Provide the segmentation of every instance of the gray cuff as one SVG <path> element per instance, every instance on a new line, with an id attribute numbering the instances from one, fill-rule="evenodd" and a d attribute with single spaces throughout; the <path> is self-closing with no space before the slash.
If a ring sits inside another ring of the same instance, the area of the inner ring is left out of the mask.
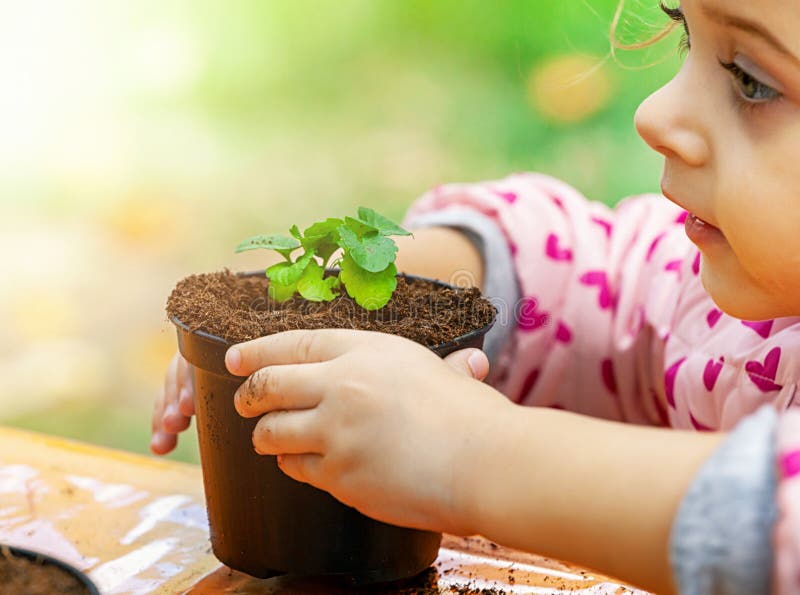
<path id="1" fill-rule="evenodd" d="M 774 464 L 774 435 L 778 416 L 772 406 L 764 406 L 754 414 L 744 419 L 730 434 L 699 471 L 680 505 L 672 528 L 671 543 L 671 559 L 676 584 L 683 595 L 707 594 L 746 595 L 769 593 L 772 562 L 771 532 L 776 516 L 775 492 L 777 479 Z"/>
<path id="2" fill-rule="evenodd" d="M 473 243 L 482 255 L 484 269 L 483 280 L 483 294 L 499 309 L 496 323 L 486 336 L 484 349 L 492 365 L 514 329 L 514 317 L 515 307 L 521 295 L 508 242 L 499 227 L 489 218 L 472 209 L 461 207 L 451 207 L 443 210 L 424 214 L 416 217 L 407 222 L 409 228 L 418 228 L 438 226 L 453 227 L 463 232 Z"/>

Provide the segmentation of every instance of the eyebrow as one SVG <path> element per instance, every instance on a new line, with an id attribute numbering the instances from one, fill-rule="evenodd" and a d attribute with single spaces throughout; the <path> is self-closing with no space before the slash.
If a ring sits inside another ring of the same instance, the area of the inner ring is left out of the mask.
<path id="1" fill-rule="evenodd" d="M 800 67 L 800 59 L 794 54 L 779 40 L 769 31 L 761 25 L 753 21 L 734 15 L 728 14 L 718 9 L 709 7 L 701 4 L 700 8 L 708 18 L 722 24 L 734 27 L 743 31 L 762 38 L 780 52 L 792 60 Z"/>

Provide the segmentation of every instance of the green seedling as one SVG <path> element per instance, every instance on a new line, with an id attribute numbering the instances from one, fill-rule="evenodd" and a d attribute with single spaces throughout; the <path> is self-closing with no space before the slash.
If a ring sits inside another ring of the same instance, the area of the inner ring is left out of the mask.
<path id="1" fill-rule="evenodd" d="M 387 304 L 397 286 L 395 262 L 398 245 L 388 236 L 411 235 L 407 230 L 369 208 L 359 207 L 357 217 L 331 218 L 315 223 L 301 232 L 295 224 L 289 231 L 290 237 L 278 235 L 260 235 L 246 239 L 237 246 L 236 253 L 256 249 L 271 249 L 282 255 L 285 260 L 266 269 L 266 275 L 269 279 L 269 296 L 281 303 L 298 294 L 307 300 L 317 302 L 334 300 L 343 285 L 347 294 L 366 310 L 377 310 Z M 339 274 L 325 271 L 338 266 Z M 292 259 L 292 253 L 301 249 L 302 253 Z M 341 253 L 334 258 L 340 248 Z"/>

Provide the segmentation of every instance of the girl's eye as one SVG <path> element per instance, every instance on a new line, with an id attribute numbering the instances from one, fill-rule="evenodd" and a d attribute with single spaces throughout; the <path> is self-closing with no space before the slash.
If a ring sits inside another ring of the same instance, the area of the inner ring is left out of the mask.
<path id="1" fill-rule="evenodd" d="M 781 93 L 769 86 L 763 83 L 753 76 L 744 70 L 734 62 L 728 63 L 720 61 L 720 65 L 726 70 L 730 72 L 736 83 L 739 93 L 743 99 L 750 103 L 763 103 L 775 100 L 781 97 Z"/>

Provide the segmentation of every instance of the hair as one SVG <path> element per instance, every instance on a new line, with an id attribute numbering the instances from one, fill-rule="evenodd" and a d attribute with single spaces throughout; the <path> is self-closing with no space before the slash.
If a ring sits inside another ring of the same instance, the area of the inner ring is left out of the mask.
<path id="1" fill-rule="evenodd" d="M 620 42 L 617 36 L 617 32 L 622 19 L 625 4 L 625 0 L 619 0 L 609 29 L 610 53 L 615 62 L 620 63 L 616 55 L 617 50 L 630 51 L 643 49 L 651 46 L 666 38 L 671 34 L 677 25 L 676 21 L 671 21 L 649 38 L 639 42 L 629 43 L 624 43 Z M 647 68 L 655 64 L 649 64 L 642 68 Z M 665 4 L 661 2 L 662 8 Z"/>

